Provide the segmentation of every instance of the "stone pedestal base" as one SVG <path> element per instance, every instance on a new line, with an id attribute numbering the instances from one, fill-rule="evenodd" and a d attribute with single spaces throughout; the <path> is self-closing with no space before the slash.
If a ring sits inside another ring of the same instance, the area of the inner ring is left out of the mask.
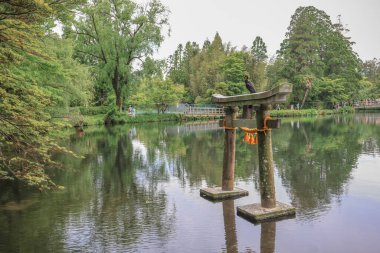
<path id="1" fill-rule="evenodd" d="M 296 212 L 295 208 L 293 206 L 286 204 L 278 202 L 276 202 L 276 207 L 274 208 L 265 208 L 260 205 L 262 204 L 256 203 L 258 204 L 253 204 L 237 207 L 237 214 L 251 221 L 256 222 L 260 222 L 268 220 L 272 220 L 290 217 L 295 216 Z"/>
<path id="2" fill-rule="evenodd" d="M 215 187 L 213 188 L 208 188 L 200 189 L 200 192 L 201 196 L 212 200 L 221 200 L 226 199 L 239 197 L 248 195 L 248 191 L 236 187 L 231 191 L 223 191 L 221 187 Z"/>

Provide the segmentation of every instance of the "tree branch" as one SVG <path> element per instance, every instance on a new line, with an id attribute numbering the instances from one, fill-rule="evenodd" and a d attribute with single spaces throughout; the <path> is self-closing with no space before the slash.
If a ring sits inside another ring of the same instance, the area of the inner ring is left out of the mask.
<path id="1" fill-rule="evenodd" d="M 137 56 L 133 57 L 129 57 L 128 60 L 127 64 L 129 65 L 132 61 L 136 59 L 141 61 L 143 64 L 143 60 L 141 58 L 144 56 Z"/>
<path id="2" fill-rule="evenodd" d="M 100 42 L 100 39 L 96 24 L 94 14 L 92 14 L 90 15 L 94 28 L 95 32 L 98 38 L 97 40 L 100 47 L 101 52 L 104 62 L 107 63 L 107 60 L 102 46 Z"/>
<path id="3" fill-rule="evenodd" d="M 98 59 L 103 60 L 105 60 L 103 58 L 91 53 L 79 50 L 76 50 L 77 52 L 82 54 L 89 55 Z"/>
<path id="4" fill-rule="evenodd" d="M 98 40 L 98 38 L 97 38 L 91 34 L 90 35 L 87 31 L 85 32 L 81 32 L 75 31 L 74 30 L 75 34 L 79 35 L 83 35 L 88 36 L 96 40 L 97 42 Z"/>

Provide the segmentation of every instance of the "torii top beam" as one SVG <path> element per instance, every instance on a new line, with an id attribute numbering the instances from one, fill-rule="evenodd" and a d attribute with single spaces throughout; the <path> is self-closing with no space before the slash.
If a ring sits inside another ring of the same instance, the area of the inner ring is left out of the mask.
<path id="1" fill-rule="evenodd" d="M 212 94 L 212 101 L 219 105 L 226 106 L 237 106 L 250 105 L 257 106 L 262 105 L 277 104 L 286 102 L 287 95 L 292 92 L 292 86 L 288 83 L 284 83 L 268 91 L 261 92 L 257 93 L 240 95 L 232 96 L 225 96 L 218 94 Z"/>

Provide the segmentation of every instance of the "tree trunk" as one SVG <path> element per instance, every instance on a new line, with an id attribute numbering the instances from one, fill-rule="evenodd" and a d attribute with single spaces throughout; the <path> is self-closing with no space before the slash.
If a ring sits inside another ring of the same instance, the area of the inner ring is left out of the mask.
<path id="1" fill-rule="evenodd" d="M 163 115 L 164 114 L 168 108 L 170 106 L 167 104 L 162 104 L 161 107 L 162 105 L 161 109 Z"/>
<path id="2" fill-rule="evenodd" d="M 308 79 L 306 79 L 306 83 L 305 85 L 306 89 L 303 100 L 302 101 L 300 108 L 303 108 L 305 102 L 312 87 L 312 80 Z"/>
<path id="3" fill-rule="evenodd" d="M 122 105 L 121 90 L 119 89 L 117 90 L 115 90 L 116 100 L 116 105 L 118 109 L 119 113 L 121 111 Z"/>
<path id="4" fill-rule="evenodd" d="M 122 87 L 123 83 L 119 81 L 122 79 L 118 70 L 118 58 L 117 60 L 117 64 L 114 70 L 112 81 L 112 85 L 115 92 L 116 100 L 116 105 L 119 112 L 121 111 L 122 107 L 122 99 L 121 95 Z"/>
<path id="5" fill-rule="evenodd" d="M 305 92 L 304 97 L 301 104 L 300 108 L 303 108 L 305 102 L 308 96 L 308 94 L 310 90 L 308 87 Z"/>

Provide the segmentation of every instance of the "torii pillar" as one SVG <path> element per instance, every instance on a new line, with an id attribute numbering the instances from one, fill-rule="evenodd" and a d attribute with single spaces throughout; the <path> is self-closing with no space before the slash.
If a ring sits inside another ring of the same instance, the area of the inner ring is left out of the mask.
<path id="1" fill-rule="evenodd" d="M 224 151 L 223 164 L 222 187 L 216 187 L 201 189 L 200 194 L 205 197 L 214 200 L 221 200 L 230 198 L 234 198 L 248 195 L 248 191 L 235 187 L 234 186 L 235 157 L 236 141 L 236 128 L 232 126 L 233 122 L 236 118 L 239 108 L 236 106 L 229 106 L 225 108 L 225 118 L 222 124 L 225 129 Z"/>

